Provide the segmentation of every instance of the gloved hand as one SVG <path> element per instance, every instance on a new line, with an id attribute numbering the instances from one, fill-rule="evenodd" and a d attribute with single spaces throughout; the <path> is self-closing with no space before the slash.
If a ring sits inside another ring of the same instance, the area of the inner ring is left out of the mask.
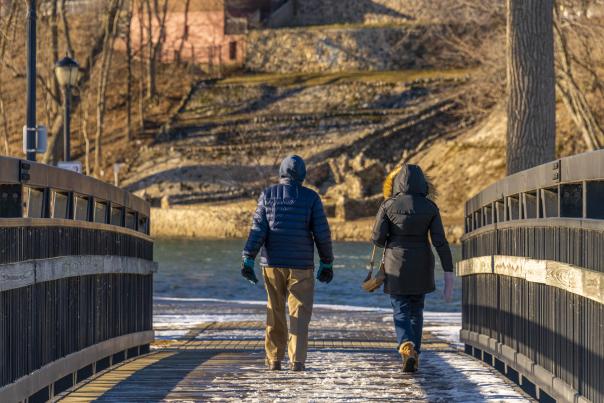
<path id="1" fill-rule="evenodd" d="M 332 281 L 333 277 L 333 264 L 331 263 L 327 264 L 329 263 L 320 262 L 319 270 L 318 271 L 316 279 L 324 283 L 329 283 Z"/>
<path id="2" fill-rule="evenodd" d="M 446 302 L 449 303 L 452 301 L 454 284 L 454 274 L 451 272 L 445 272 L 444 275 L 444 280 L 445 284 L 443 293 Z"/>
<path id="3" fill-rule="evenodd" d="M 242 276 L 247 279 L 250 283 L 255 284 L 259 283 L 254 270 L 255 263 L 254 259 L 252 259 L 248 257 L 247 257 L 243 259 L 241 271 Z"/>

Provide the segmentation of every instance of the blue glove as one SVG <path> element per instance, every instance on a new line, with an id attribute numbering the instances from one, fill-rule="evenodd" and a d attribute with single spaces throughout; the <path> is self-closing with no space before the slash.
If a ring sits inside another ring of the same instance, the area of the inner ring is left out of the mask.
<path id="1" fill-rule="evenodd" d="M 327 284 L 331 282 L 333 278 L 333 265 L 332 263 L 328 263 L 320 262 L 320 264 L 319 269 L 317 274 L 317 278 L 320 282 L 327 283 Z"/>
<path id="2" fill-rule="evenodd" d="M 250 283 L 255 284 L 259 283 L 254 270 L 255 263 L 254 259 L 248 258 L 250 257 L 245 257 L 243 260 L 242 264 L 241 273 L 243 277 L 247 279 Z"/>

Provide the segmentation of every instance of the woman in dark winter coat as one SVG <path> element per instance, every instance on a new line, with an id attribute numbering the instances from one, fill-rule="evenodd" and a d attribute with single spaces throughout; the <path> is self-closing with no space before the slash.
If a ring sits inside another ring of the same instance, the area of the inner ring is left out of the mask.
<path id="1" fill-rule="evenodd" d="M 434 270 L 435 262 L 428 235 L 439 256 L 445 275 L 445 300 L 450 301 L 452 296 L 453 282 L 453 265 L 451 252 L 445 234 L 439 210 L 436 204 L 428 198 L 430 187 L 420 167 L 409 164 L 403 166 L 394 179 L 391 197 L 385 200 L 378 212 L 372 235 L 372 242 L 379 247 L 385 247 L 385 265 L 386 277 L 383 290 L 390 295 L 394 314 L 394 322 L 405 373 L 416 371 L 418 366 L 423 324 L 423 314 L 425 295 L 435 290 Z"/>

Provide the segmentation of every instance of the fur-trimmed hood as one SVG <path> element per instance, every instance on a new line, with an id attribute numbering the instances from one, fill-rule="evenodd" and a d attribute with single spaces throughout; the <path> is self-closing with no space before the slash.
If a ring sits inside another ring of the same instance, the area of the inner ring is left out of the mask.
<path id="1" fill-rule="evenodd" d="M 398 167 L 389 174 L 385 181 L 383 191 L 385 199 L 396 196 L 398 194 L 412 194 L 421 195 L 435 201 L 437 194 L 436 190 L 429 177 L 426 176 L 418 165 L 409 164 L 405 164 Z"/>

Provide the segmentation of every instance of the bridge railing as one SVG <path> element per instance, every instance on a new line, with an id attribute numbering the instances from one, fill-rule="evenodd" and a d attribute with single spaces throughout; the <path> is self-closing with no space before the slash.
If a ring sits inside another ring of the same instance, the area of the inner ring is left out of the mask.
<path id="1" fill-rule="evenodd" d="M 146 352 L 153 337 L 152 324 L 153 243 L 149 235 L 149 204 L 121 189 L 86 176 L 40 164 L 0 157 L 0 402 L 45 401 L 95 373 L 133 356 Z"/>
<path id="2" fill-rule="evenodd" d="M 575 401 L 586 399 L 595 402 L 604 402 L 604 256 L 604 150 L 562 159 L 510 176 L 492 185 L 466 203 L 465 235 L 462 240 L 462 260 L 458 265 L 458 273 L 463 279 L 463 328 L 461 334 L 467 352 L 492 365 L 518 383 L 529 393 L 544 400 Z"/>

